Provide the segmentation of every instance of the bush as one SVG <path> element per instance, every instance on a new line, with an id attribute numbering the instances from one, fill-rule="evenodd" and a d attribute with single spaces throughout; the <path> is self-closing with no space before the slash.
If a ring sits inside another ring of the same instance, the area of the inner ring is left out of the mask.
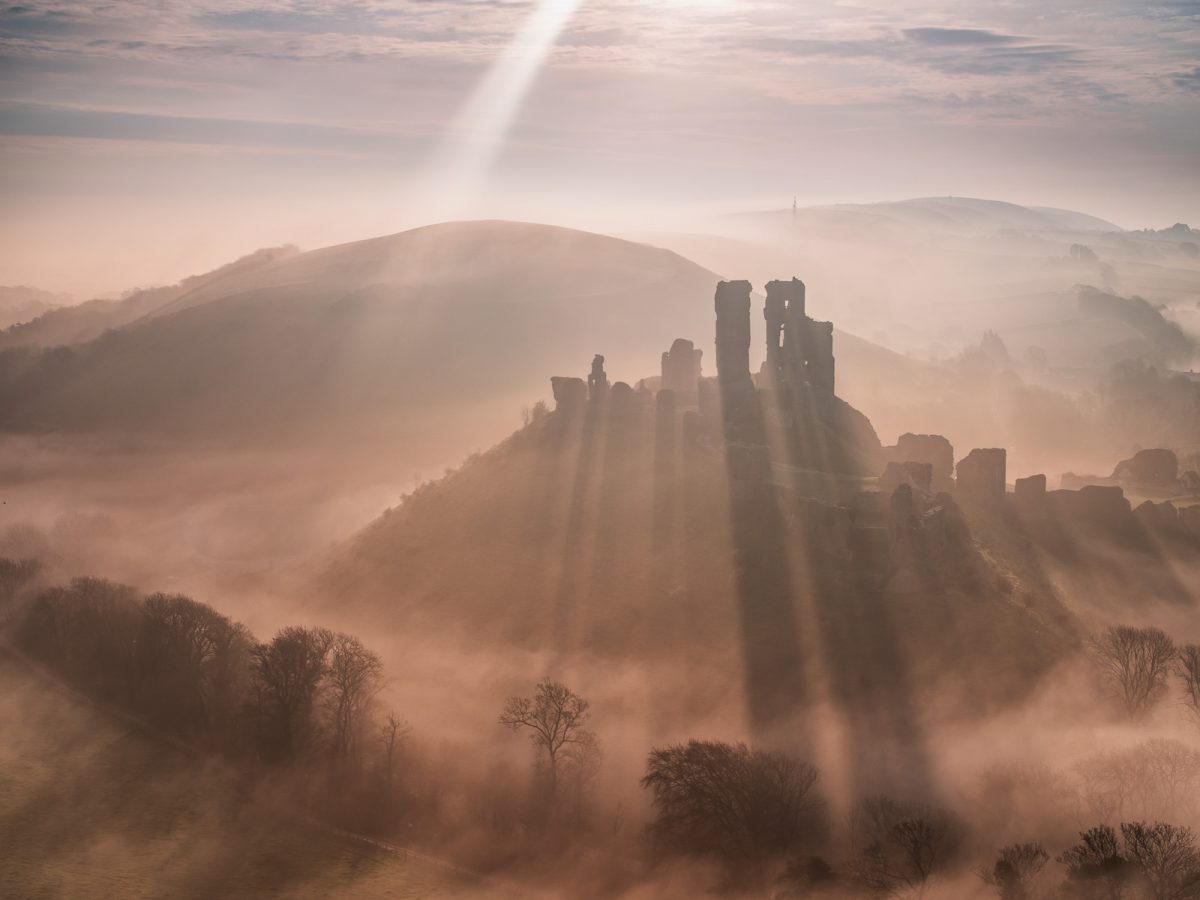
<path id="1" fill-rule="evenodd" d="M 753 749 L 743 744 L 692 740 L 686 744 L 651 750 L 642 786 L 651 789 L 656 817 L 649 829 L 658 848 L 663 852 L 709 856 L 733 866 L 757 866 L 774 859 L 795 855 L 820 832 L 823 804 L 815 789 L 819 774 L 812 765 L 788 754 Z"/>

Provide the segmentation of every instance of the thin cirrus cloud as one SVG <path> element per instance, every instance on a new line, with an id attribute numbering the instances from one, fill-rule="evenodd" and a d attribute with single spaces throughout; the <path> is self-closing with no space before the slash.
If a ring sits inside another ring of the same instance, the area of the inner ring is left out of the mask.
<path id="1" fill-rule="evenodd" d="M 791 54 L 800 57 L 842 58 L 849 60 L 871 59 L 892 65 L 922 67 L 951 75 L 1033 75 L 1056 69 L 1081 68 L 1086 65 L 1086 51 L 1063 44 L 1042 43 L 1019 36 L 980 29 L 921 27 L 904 29 L 894 34 L 860 39 L 763 37 L 747 42 L 750 48 Z"/>
<path id="2" fill-rule="evenodd" d="M 110 140 L 238 147 L 299 146 L 307 150 L 344 155 L 361 155 L 367 153 L 395 153 L 404 151 L 406 142 L 404 134 L 348 128 L 313 122 L 277 121 L 187 116 L 0 102 L 0 135 L 37 135 L 45 137 L 91 140 Z"/>
<path id="3" fill-rule="evenodd" d="M 912 41 L 938 46 L 987 46 L 1020 42 L 1021 38 L 1013 35 L 1001 34 L 983 29 L 969 28 L 918 27 L 903 29 L 903 34 Z"/>

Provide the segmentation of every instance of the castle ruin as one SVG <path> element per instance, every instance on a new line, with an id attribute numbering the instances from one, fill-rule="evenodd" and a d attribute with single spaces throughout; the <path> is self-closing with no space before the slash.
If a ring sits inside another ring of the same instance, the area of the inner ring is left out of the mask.
<path id="1" fill-rule="evenodd" d="M 1169 534 L 1200 533 L 1200 506 L 1178 513 L 1159 504 L 1143 504 L 1135 518 L 1117 477 L 1175 484 L 1174 456 L 1167 451 L 1145 452 L 1120 465 L 1108 485 L 1047 492 L 1045 475 L 1019 479 L 1012 494 L 1008 492 L 1006 451 L 1002 448 L 973 449 L 956 464 L 952 444 L 942 435 L 903 434 L 895 446 L 883 447 L 866 417 L 836 396 L 832 325 L 807 316 L 805 283 L 794 278 L 767 283 L 763 311 L 766 327 L 765 360 L 756 374 L 751 371 L 753 288 L 749 281 L 721 281 L 714 292 L 716 378 L 702 375 L 703 351 L 679 337 L 661 357 L 661 377 L 657 390 L 608 382 L 603 356 L 596 354 L 588 378 L 556 377 L 551 380 L 558 418 L 644 422 L 664 461 L 680 449 L 685 455 L 716 451 L 724 454 L 731 495 L 750 519 L 761 512 L 763 503 L 782 504 L 813 542 L 833 555 L 856 559 L 866 569 L 889 572 L 941 555 L 949 542 L 970 540 L 963 508 L 985 516 L 1013 515 L 1036 529 L 1043 522 L 1095 521 L 1125 528 L 1137 525 Z"/>

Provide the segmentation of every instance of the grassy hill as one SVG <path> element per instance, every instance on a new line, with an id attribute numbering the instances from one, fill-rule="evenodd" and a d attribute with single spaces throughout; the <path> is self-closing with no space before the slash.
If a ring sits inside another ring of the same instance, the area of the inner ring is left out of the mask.
<path id="1" fill-rule="evenodd" d="M 29 898 L 196 897 L 283 898 L 351 896 L 367 898 L 462 898 L 496 896 L 496 888 L 415 859 L 403 857 L 252 803 L 227 775 L 111 716 L 42 679 L 10 656 L 0 653 L 0 715 L 5 723 L 0 752 L 0 896 Z"/>

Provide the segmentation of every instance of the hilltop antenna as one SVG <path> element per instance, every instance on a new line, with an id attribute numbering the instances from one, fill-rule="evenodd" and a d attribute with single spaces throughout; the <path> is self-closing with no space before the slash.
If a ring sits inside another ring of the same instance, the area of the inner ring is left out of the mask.
<path id="1" fill-rule="evenodd" d="M 792 225 L 795 226 L 797 221 L 798 209 L 798 199 L 797 195 L 794 195 L 792 209 Z"/>

